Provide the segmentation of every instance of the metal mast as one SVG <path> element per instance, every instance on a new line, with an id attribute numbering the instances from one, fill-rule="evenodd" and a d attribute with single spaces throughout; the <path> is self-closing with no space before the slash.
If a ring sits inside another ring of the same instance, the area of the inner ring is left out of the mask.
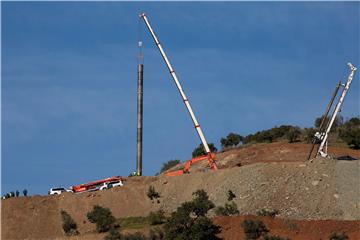
<path id="1" fill-rule="evenodd" d="M 199 124 L 191 107 L 188 99 L 185 94 L 177 77 L 175 72 L 166 55 L 155 33 L 150 25 L 150 24 L 147 17 L 146 17 L 145 13 L 143 13 L 138 16 L 143 19 L 146 25 L 152 36 L 152 37 L 162 56 L 177 87 L 185 105 L 190 115 L 198 135 L 204 147 L 207 154 L 211 153 L 206 140 Z"/>
<path id="2" fill-rule="evenodd" d="M 339 89 L 341 85 L 341 82 L 339 82 L 336 86 L 336 87 L 330 100 L 328 104 L 324 115 L 323 116 L 321 123 L 314 137 L 312 142 L 312 146 L 307 159 L 310 160 L 314 148 L 317 143 L 318 139 L 317 135 L 318 136 L 321 136 L 322 133 L 323 135 L 325 123 L 327 121 L 328 117 L 328 115 L 332 106 Z"/>
<path id="3" fill-rule="evenodd" d="M 141 177 L 142 173 L 142 146 L 143 124 L 143 60 L 142 47 L 142 43 L 143 42 L 139 41 L 139 53 L 138 57 L 137 76 L 137 146 L 136 167 L 136 175 Z"/>
<path id="4" fill-rule="evenodd" d="M 340 110 L 343 103 L 345 97 L 348 91 L 354 75 L 357 68 L 355 67 L 350 63 L 346 64 L 349 66 L 351 71 L 346 83 L 341 85 L 345 87 L 344 88 L 337 104 L 335 108 L 331 118 L 328 124 L 325 132 L 321 139 L 321 143 L 317 152 L 317 156 L 320 155 L 323 157 L 327 157 L 328 156 L 327 151 L 327 146 L 326 148 L 328 135 L 335 120 L 337 115 Z"/>

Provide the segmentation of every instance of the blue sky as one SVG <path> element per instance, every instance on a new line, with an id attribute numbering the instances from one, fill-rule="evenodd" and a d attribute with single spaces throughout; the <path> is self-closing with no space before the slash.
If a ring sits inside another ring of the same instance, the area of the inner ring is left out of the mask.
<path id="1" fill-rule="evenodd" d="M 323 112 L 336 83 L 347 78 L 349 71 L 346 65 L 348 61 L 359 67 L 359 2 L 299 2 L 295 3 L 285 2 L 203 2 L 150 2 L 146 3 L 112 2 L 2 2 L 1 23 L 2 45 L 1 49 L 2 65 L 2 142 L 1 169 L 2 193 L 28 188 L 30 194 L 44 194 L 53 186 L 69 186 L 114 175 L 127 175 L 135 169 L 136 133 L 136 67 L 137 43 L 140 34 L 144 43 L 145 66 L 144 71 L 144 175 L 152 175 L 158 171 L 164 161 L 175 158 L 183 160 L 189 159 L 192 151 L 199 143 L 195 130 L 164 63 L 143 23 L 138 21 L 138 14 L 145 11 L 180 79 L 193 107 L 207 139 L 219 146 L 219 139 L 232 131 L 244 135 L 283 124 L 290 124 L 305 127 L 312 126 L 314 119 Z M 359 75 L 356 74 L 341 114 L 346 118 L 359 116 Z"/>

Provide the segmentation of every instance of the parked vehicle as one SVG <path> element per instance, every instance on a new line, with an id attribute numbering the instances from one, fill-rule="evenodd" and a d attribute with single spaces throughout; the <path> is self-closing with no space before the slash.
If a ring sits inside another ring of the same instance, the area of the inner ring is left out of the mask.
<path id="1" fill-rule="evenodd" d="M 103 183 L 102 185 L 99 189 L 99 190 L 103 190 L 111 188 L 118 186 L 123 186 L 123 182 L 120 180 L 116 180 L 118 181 L 114 181 Z"/>
<path id="2" fill-rule="evenodd" d="M 64 192 L 72 192 L 74 191 L 70 190 L 64 188 L 58 187 L 60 188 L 50 188 L 50 190 L 48 192 L 49 195 L 58 195 Z"/>
<path id="3" fill-rule="evenodd" d="M 72 186 L 71 189 L 74 193 L 79 193 L 84 192 L 95 191 L 100 189 L 100 187 L 103 187 L 105 183 L 116 182 L 121 182 L 121 187 L 123 183 L 123 178 L 120 176 L 115 176 L 113 177 L 112 177 L 95 181 L 83 184 Z M 118 186 L 117 184 L 116 186 Z"/>

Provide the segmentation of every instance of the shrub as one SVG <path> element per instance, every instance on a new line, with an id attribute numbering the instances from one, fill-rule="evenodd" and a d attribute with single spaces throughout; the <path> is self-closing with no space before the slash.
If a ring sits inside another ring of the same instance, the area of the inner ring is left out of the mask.
<path id="1" fill-rule="evenodd" d="M 202 144 L 200 144 L 197 148 L 196 147 L 192 153 L 192 157 L 194 157 L 192 158 L 204 155 L 206 155 L 206 154 L 205 150 Z M 217 152 L 217 148 L 215 147 L 213 143 L 209 143 L 208 145 L 211 152 Z"/>
<path id="2" fill-rule="evenodd" d="M 104 240 L 122 240 L 123 238 L 122 236 L 117 229 L 113 228 L 111 228 L 108 234 L 108 235 L 105 236 Z"/>
<path id="3" fill-rule="evenodd" d="M 27 196 L 28 192 L 27 189 L 24 189 L 23 191 L 23 195 L 26 196 Z"/>
<path id="4" fill-rule="evenodd" d="M 115 219 L 110 210 L 110 209 L 95 205 L 92 211 L 87 213 L 87 217 L 91 223 L 95 223 L 96 224 L 96 228 L 98 232 L 106 232 L 110 230 L 113 226 L 115 222 Z"/>
<path id="5" fill-rule="evenodd" d="M 164 232 L 159 228 L 157 227 L 153 229 L 150 229 L 149 234 L 149 235 L 148 239 L 151 240 L 164 240 L 165 238 Z"/>
<path id="6" fill-rule="evenodd" d="M 15 193 L 17 198 L 18 196 L 19 198 L 20 193 L 17 189 Z"/>
<path id="7" fill-rule="evenodd" d="M 332 130 L 334 130 L 343 124 L 343 120 L 342 116 L 338 115 L 335 119 L 334 124 L 333 122 Z M 317 128 L 319 128 L 321 123 L 324 116 L 322 114 L 322 116 L 315 119 L 314 126 Z M 327 117 L 324 125 L 325 127 L 330 120 L 330 117 Z"/>
<path id="8" fill-rule="evenodd" d="M 287 138 L 289 143 L 293 143 L 299 140 L 300 135 L 301 137 L 301 132 L 299 128 L 297 127 L 294 127 L 290 128 L 288 132 L 286 134 L 286 138 Z"/>
<path id="9" fill-rule="evenodd" d="M 61 210 L 62 226 L 63 229 L 66 235 L 74 235 L 78 234 L 77 227 L 77 225 L 73 219 L 66 211 L 62 210 Z"/>
<path id="10" fill-rule="evenodd" d="M 305 141 L 308 143 L 312 143 L 314 140 L 314 138 L 317 144 L 320 141 L 316 138 L 315 137 L 316 130 L 313 128 L 306 128 L 304 129 Z"/>
<path id="11" fill-rule="evenodd" d="M 233 133 L 229 133 L 226 138 L 221 138 L 220 142 L 223 149 L 224 148 L 237 146 L 240 142 L 244 141 L 243 140 L 243 136 Z"/>
<path id="12" fill-rule="evenodd" d="M 150 199 L 151 200 L 153 200 L 159 198 L 160 196 L 158 192 L 156 192 L 155 188 L 152 186 L 150 186 L 148 190 L 147 195 Z"/>
<path id="13" fill-rule="evenodd" d="M 226 203 L 225 206 L 220 206 L 215 209 L 215 214 L 219 216 L 227 216 L 238 215 L 239 213 L 238 208 L 235 202 L 230 202 L 232 203 Z"/>
<path id="14" fill-rule="evenodd" d="M 347 235 L 344 233 L 340 234 L 334 233 L 332 233 L 329 238 L 329 240 L 345 240 L 349 239 Z"/>
<path id="15" fill-rule="evenodd" d="M 339 130 L 339 134 L 340 138 L 348 144 L 350 148 L 356 149 L 360 149 L 360 118 L 352 118 L 346 122 L 345 123 Z"/>
<path id="16" fill-rule="evenodd" d="M 213 240 L 220 239 L 215 235 L 220 232 L 220 228 L 212 223 L 210 219 L 206 217 L 207 212 L 215 206 L 209 199 L 207 193 L 203 190 L 199 190 L 193 193 L 194 199 L 191 201 L 182 203 L 172 215 L 164 227 L 165 231 L 165 239 L 173 240 L 174 239 L 185 240 L 189 239 L 204 240 Z"/>
<path id="17" fill-rule="evenodd" d="M 164 211 L 160 210 L 156 212 L 150 212 L 150 214 L 148 216 L 149 221 L 150 225 L 156 225 L 161 224 L 165 222 L 165 218 Z"/>
<path id="18" fill-rule="evenodd" d="M 230 190 L 228 190 L 227 195 L 227 200 L 230 201 L 232 201 L 235 197 L 236 199 L 236 195 Z"/>
<path id="19" fill-rule="evenodd" d="M 261 209 L 261 210 L 257 212 L 257 215 L 260 216 L 268 216 L 273 218 L 280 213 L 279 212 L 279 211 L 274 209 L 274 210 Z"/>
<path id="20" fill-rule="evenodd" d="M 266 234 L 269 230 L 268 230 L 263 222 L 259 220 L 244 220 L 241 225 L 243 229 L 247 240 L 257 239 Z"/>
<path id="21" fill-rule="evenodd" d="M 163 165 L 160 171 L 160 173 L 164 172 L 169 169 L 175 166 L 180 163 L 180 160 L 176 160 L 178 159 L 174 160 L 170 160 L 165 163 L 163 163 Z"/>

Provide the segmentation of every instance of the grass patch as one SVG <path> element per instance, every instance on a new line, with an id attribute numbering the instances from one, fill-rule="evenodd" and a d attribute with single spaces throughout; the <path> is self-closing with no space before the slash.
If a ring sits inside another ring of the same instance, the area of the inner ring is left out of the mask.
<path id="1" fill-rule="evenodd" d="M 145 217 L 139 216 L 137 217 L 133 217 L 121 218 L 117 220 L 117 223 L 120 225 L 121 229 L 140 229 L 145 227 L 150 226 L 150 221 L 148 217 Z"/>

